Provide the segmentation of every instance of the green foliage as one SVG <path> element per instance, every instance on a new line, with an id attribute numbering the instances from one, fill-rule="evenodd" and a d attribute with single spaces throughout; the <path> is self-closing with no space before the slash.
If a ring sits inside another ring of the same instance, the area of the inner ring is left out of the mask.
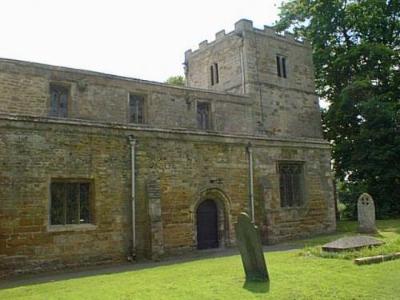
<path id="1" fill-rule="evenodd" d="M 177 86 L 185 86 L 185 78 L 183 76 L 177 75 L 179 76 L 172 76 L 168 78 L 165 82 L 165 83 Z"/>
<path id="2" fill-rule="evenodd" d="M 396 0 L 293 0 L 286 3 L 281 7 L 280 20 L 276 26 L 277 30 L 291 29 L 298 36 L 308 39 L 312 43 L 317 89 L 317 93 L 331 105 L 323 114 L 323 121 L 325 137 L 332 142 L 333 149 L 332 154 L 336 176 L 343 183 L 341 191 L 342 200 L 348 207 L 350 216 L 354 214 L 354 206 L 360 192 L 369 192 L 376 202 L 378 217 L 400 215 L 400 70 L 400 1 Z"/>

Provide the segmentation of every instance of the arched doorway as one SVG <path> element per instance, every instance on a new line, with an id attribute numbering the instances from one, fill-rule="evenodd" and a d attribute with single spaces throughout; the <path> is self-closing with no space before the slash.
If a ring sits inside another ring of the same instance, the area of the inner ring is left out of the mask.
<path id="1" fill-rule="evenodd" d="M 218 229 L 218 211 L 216 203 L 212 199 L 208 199 L 202 202 L 201 202 L 197 209 L 196 213 L 197 227 L 197 249 L 203 249 L 216 248 L 219 246 Z"/>

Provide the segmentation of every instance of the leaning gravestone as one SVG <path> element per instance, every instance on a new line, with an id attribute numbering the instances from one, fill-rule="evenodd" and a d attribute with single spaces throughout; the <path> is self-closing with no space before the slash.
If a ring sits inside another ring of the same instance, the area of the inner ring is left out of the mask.
<path id="1" fill-rule="evenodd" d="M 246 213 L 241 213 L 238 218 L 238 221 L 235 225 L 235 229 L 237 242 L 241 256 L 243 265 L 245 271 L 246 277 L 246 281 L 268 281 L 269 279 L 267 268 L 261 243 L 260 234 L 257 227 L 251 221 L 249 217 Z"/>
<path id="2" fill-rule="evenodd" d="M 374 202 L 372 198 L 369 194 L 365 193 L 364 193 L 359 197 L 357 205 L 358 217 L 358 231 L 362 233 L 374 233 L 377 231 L 375 223 L 375 209 Z"/>

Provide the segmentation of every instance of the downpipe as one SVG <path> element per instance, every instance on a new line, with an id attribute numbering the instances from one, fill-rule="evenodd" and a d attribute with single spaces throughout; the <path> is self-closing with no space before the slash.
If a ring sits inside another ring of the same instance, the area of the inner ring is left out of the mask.
<path id="1" fill-rule="evenodd" d="M 132 256 L 128 257 L 128 261 L 132 261 L 136 260 L 136 214 L 135 210 L 136 202 L 136 184 L 135 186 L 136 179 L 135 177 L 136 173 L 135 158 L 136 144 L 136 140 L 134 136 L 133 135 L 129 135 L 128 137 L 130 145 L 131 155 L 131 206 L 132 210 L 131 210 L 132 232 L 132 250 L 131 255 Z"/>
<path id="2" fill-rule="evenodd" d="M 249 195 L 250 209 L 251 219 L 253 223 L 255 222 L 254 203 L 254 180 L 253 161 L 253 157 L 252 146 L 250 142 L 249 142 L 246 148 L 247 149 L 248 157 L 249 178 Z"/>

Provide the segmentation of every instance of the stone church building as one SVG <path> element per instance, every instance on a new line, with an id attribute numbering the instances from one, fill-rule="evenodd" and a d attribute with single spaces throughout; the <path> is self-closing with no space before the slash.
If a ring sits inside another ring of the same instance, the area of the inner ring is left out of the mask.
<path id="1" fill-rule="evenodd" d="M 335 210 L 330 163 L 330 146 L 322 139 L 319 106 L 315 92 L 311 46 L 305 41 L 299 41 L 289 34 L 280 35 L 268 27 L 256 29 L 250 20 L 239 20 L 232 32 L 219 31 L 212 42 L 200 42 L 198 50 L 186 50 L 184 63 L 187 85 L 183 87 L 87 71 L 0 58 L 0 276 L 35 271 L 144 258 L 154 259 L 194 249 L 223 248 L 235 245 L 234 223 L 240 212 L 247 211 L 259 227 L 264 243 L 274 243 L 292 238 L 333 231 L 335 227 Z"/>

